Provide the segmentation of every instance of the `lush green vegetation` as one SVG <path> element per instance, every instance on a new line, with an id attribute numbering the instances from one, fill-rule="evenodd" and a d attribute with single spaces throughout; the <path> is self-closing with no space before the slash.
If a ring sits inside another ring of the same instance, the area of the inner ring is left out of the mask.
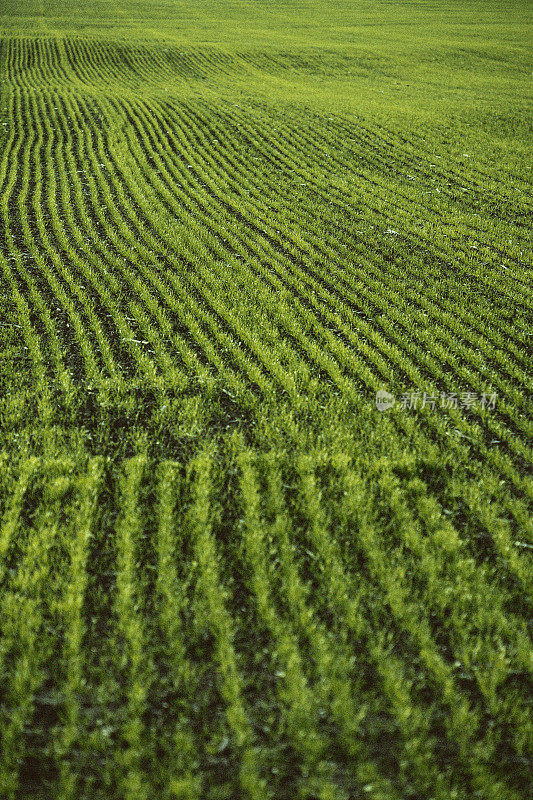
<path id="1" fill-rule="evenodd" d="M 531 710 L 531 453 L 531 10 L 526 2 L 393 1 L 133 0 L 2 0 L 0 23 L 0 798 L 118 798 L 372 800 L 517 800 L 529 796 L 533 737 Z M 374 399 L 381 388 L 395 394 L 396 405 L 379 412 Z M 399 402 L 418 390 L 417 408 Z"/>

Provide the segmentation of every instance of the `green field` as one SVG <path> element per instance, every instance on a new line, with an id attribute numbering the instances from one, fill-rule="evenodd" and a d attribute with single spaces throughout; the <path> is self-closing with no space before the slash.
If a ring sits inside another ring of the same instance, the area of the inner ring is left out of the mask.
<path id="1" fill-rule="evenodd" d="M 526 0 L 286 0 L 1 0 L 0 13 L 0 800 L 521 800 L 530 797 L 533 755 L 531 610 L 533 570 L 531 211 L 533 8 Z M 396 401 L 382 411 L 375 400 L 381 389 Z"/>

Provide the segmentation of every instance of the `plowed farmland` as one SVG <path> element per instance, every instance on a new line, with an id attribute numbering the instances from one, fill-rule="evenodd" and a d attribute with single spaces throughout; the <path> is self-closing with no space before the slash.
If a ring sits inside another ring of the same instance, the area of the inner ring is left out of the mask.
<path id="1" fill-rule="evenodd" d="M 531 348 L 532 14 L 527 2 L 328 0 L 153 0 L 1 0 L 0 31 L 0 796 L 4 800 L 474 800 L 525 800 L 531 789 L 533 735 L 531 616 L 533 586 Z"/>

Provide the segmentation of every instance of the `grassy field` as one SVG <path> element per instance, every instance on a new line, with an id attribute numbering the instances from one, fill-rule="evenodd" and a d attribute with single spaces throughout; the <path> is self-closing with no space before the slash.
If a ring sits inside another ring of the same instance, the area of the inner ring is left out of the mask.
<path id="1" fill-rule="evenodd" d="M 0 798 L 57 800 L 523 800 L 530 797 L 533 753 L 531 612 L 533 587 L 531 345 L 532 8 L 526 1 L 230 0 L 1 0 L 0 22 Z M 389 409 L 377 408 L 377 391 L 392 393 Z"/>

